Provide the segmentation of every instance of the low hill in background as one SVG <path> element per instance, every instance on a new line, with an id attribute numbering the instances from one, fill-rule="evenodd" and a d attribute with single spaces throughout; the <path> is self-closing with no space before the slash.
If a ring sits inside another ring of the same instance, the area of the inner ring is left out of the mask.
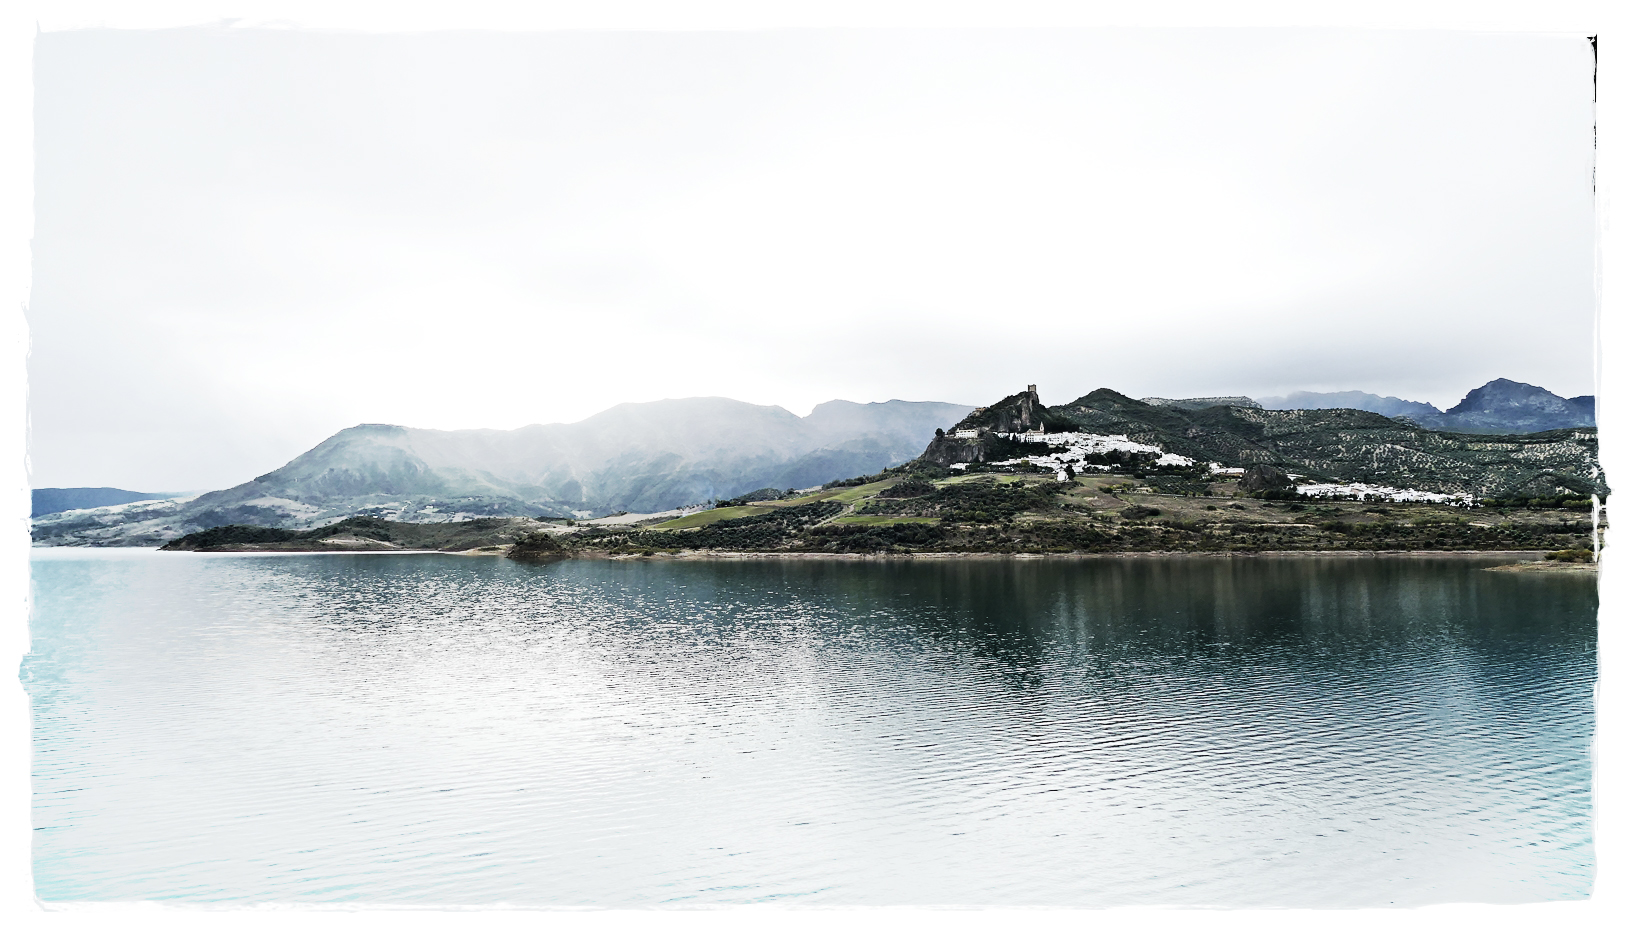
<path id="1" fill-rule="evenodd" d="M 1293 409 L 1335 409 L 1342 408 L 1362 410 L 1390 417 L 1408 416 L 1420 422 L 1442 416 L 1442 411 L 1432 404 L 1401 399 L 1393 396 L 1380 396 L 1362 391 L 1318 392 L 1297 391 L 1284 397 L 1263 397 L 1257 403 L 1262 408 L 1274 410 Z"/>

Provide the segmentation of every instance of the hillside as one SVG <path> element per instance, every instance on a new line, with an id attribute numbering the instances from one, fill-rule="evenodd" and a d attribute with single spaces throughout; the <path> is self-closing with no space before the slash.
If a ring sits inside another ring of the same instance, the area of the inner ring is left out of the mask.
<path id="1" fill-rule="evenodd" d="M 564 557 L 620 557 L 722 553 L 797 554 L 1123 553 L 1138 552 L 1241 553 L 1284 551 L 1506 551 L 1565 552 L 1566 559 L 1591 560 L 1592 513 L 1585 501 L 1545 500 L 1473 508 L 1432 502 L 1384 502 L 1293 497 L 1264 499 L 1246 489 L 1246 479 L 1224 476 L 1194 483 L 1169 474 L 1143 475 L 1099 473 L 1059 482 L 1047 473 L 977 473 L 931 477 L 903 469 L 862 481 L 668 519 L 647 519 L 635 524 L 543 523 L 526 519 L 485 519 L 428 526 L 358 517 L 305 533 L 258 526 L 227 526 L 192 534 L 164 546 L 170 551 L 364 552 L 433 551 L 507 555 L 513 559 L 546 563 Z"/>
<path id="2" fill-rule="evenodd" d="M 1190 481 L 1171 475 L 1093 474 L 1059 482 L 1049 474 L 987 472 L 930 477 L 905 469 L 853 487 L 830 488 L 779 501 L 680 519 L 657 526 L 591 528 L 559 536 L 571 556 L 624 556 L 724 552 L 779 554 L 927 554 L 982 553 L 1021 554 L 1168 552 L 1193 553 L 1440 551 L 1564 551 L 1591 558 L 1592 509 L 1555 500 L 1468 509 L 1455 504 L 1300 498 L 1263 499 L 1247 491 L 1236 477 Z"/>

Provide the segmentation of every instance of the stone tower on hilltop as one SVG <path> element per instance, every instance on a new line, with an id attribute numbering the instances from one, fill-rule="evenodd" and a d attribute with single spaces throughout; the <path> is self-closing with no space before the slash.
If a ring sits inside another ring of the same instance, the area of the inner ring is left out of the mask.
<path id="1" fill-rule="evenodd" d="M 1035 432 L 1045 432 L 1044 409 L 1039 402 L 1036 385 L 1028 384 L 1026 390 L 1007 397 L 988 407 L 978 407 L 949 432 L 940 432 L 923 453 L 919 460 L 944 466 L 960 463 L 982 462 L 1005 459 L 1025 453 L 1019 443 L 1001 437 L 1002 434 Z"/>
<path id="2" fill-rule="evenodd" d="M 1036 384 L 1029 384 L 1024 392 L 1011 396 L 989 408 L 989 428 L 996 432 L 1009 433 L 1020 433 L 1044 430 L 1042 415 L 1043 408 L 1039 401 Z"/>

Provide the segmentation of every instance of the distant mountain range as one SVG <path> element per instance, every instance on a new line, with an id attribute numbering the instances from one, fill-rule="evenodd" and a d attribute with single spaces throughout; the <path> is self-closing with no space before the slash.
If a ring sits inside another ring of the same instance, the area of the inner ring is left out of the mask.
<path id="1" fill-rule="evenodd" d="M 177 502 L 140 502 L 46 516 L 33 523 L 36 544 L 151 544 L 219 525 L 241 523 L 304 529 L 351 515 L 371 515 L 398 521 L 437 522 L 487 516 L 595 517 L 622 511 L 655 512 L 736 496 L 765 487 L 802 488 L 898 465 L 916 456 L 937 431 L 971 412 L 971 407 L 936 402 L 824 403 L 802 418 L 780 407 L 760 406 L 724 398 L 694 398 L 621 405 L 577 423 L 529 426 L 514 430 L 443 431 L 368 423 L 341 431 L 279 469 L 238 486 Z"/>
<path id="2" fill-rule="evenodd" d="M 184 495 L 176 493 L 146 493 L 107 487 L 93 488 L 45 488 L 32 490 L 32 517 L 38 517 L 65 511 L 110 506 L 144 500 L 169 499 Z"/>
<path id="3" fill-rule="evenodd" d="M 1443 412 L 1431 404 L 1357 391 L 1328 392 L 1324 393 L 1299 391 L 1284 397 L 1263 397 L 1257 403 L 1258 408 L 1278 410 L 1287 409 L 1327 409 L 1346 408 L 1367 411 L 1390 417 L 1433 418 L 1441 416 Z"/>
<path id="4" fill-rule="evenodd" d="M 535 425 L 513 430 L 434 430 L 370 423 L 343 430 L 277 470 L 234 487 L 184 499 L 106 488 L 36 490 L 33 534 L 37 544 L 159 544 L 190 532 L 236 523 L 305 530 L 357 514 L 409 522 L 441 522 L 488 516 L 599 517 L 618 512 L 658 512 L 746 494 L 762 488 L 802 488 L 878 471 L 915 459 L 939 431 L 987 412 L 949 403 L 891 401 L 880 403 L 827 402 L 801 418 L 786 410 L 721 398 L 694 398 L 622 405 L 573 424 Z M 1443 413 L 1431 405 L 1356 391 L 1252 399 L 1240 396 L 1136 401 L 1106 389 L 1047 411 L 1063 428 L 1121 434 L 1215 461 L 1279 461 L 1346 480 L 1395 472 L 1417 484 L 1489 492 L 1537 492 L 1564 484 L 1596 487 L 1596 446 L 1569 434 L 1519 443 L 1524 463 L 1506 460 L 1449 434 L 1517 434 L 1592 427 L 1593 397 L 1564 398 L 1536 386 L 1494 379 Z M 1004 424 L 1018 431 L 1040 424 L 1039 418 Z M 1283 417 L 1287 411 L 1327 413 Z"/>
<path id="5" fill-rule="evenodd" d="M 1430 404 L 1357 391 L 1326 393 L 1296 392 L 1284 397 L 1261 397 L 1257 406 L 1266 409 L 1359 409 L 1394 418 L 1404 417 L 1428 429 L 1475 434 L 1515 434 L 1595 425 L 1595 397 L 1586 395 L 1566 399 L 1541 387 L 1498 378 L 1469 392 L 1461 402 L 1445 412 Z"/>

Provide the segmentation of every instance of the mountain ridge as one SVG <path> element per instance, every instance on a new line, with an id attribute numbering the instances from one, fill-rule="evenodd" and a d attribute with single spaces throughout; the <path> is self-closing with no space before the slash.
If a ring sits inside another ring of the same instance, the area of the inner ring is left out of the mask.
<path id="1" fill-rule="evenodd" d="M 1355 408 L 1395 418 L 1404 417 L 1428 429 L 1463 433 L 1504 434 L 1529 433 L 1563 428 L 1596 426 L 1595 397 L 1588 395 L 1566 398 L 1541 387 L 1500 377 L 1469 391 L 1459 403 L 1444 411 L 1430 404 L 1358 391 L 1323 393 L 1297 391 L 1284 397 L 1266 397 L 1257 401 L 1265 410 Z"/>
<path id="2" fill-rule="evenodd" d="M 956 404 L 895 400 L 864 404 L 838 400 L 822 403 L 803 418 L 777 406 L 760 406 L 718 396 L 619 404 L 576 423 L 526 426 L 516 429 L 431 430 L 381 423 L 362 424 L 341 430 L 279 468 L 238 485 L 205 493 L 165 511 L 152 506 L 35 523 L 35 539 L 43 543 L 107 543 L 117 538 L 147 544 L 222 525 L 240 523 L 304 529 L 352 515 L 427 522 L 484 517 L 588 517 L 620 511 L 658 512 L 771 487 L 807 487 L 909 461 L 936 431 L 972 409 Z"/>
<path id="3" fill-rule="evenodd" d="M 168 492 L 155 493 L 134 491 L 111 487 L 76 487 L 72 488 L 40 488 L 31 490 L 31 518 L 73 510 L 97 508 L 133 502 L 149 500 L 173 499 L 189 494 Z"/>

